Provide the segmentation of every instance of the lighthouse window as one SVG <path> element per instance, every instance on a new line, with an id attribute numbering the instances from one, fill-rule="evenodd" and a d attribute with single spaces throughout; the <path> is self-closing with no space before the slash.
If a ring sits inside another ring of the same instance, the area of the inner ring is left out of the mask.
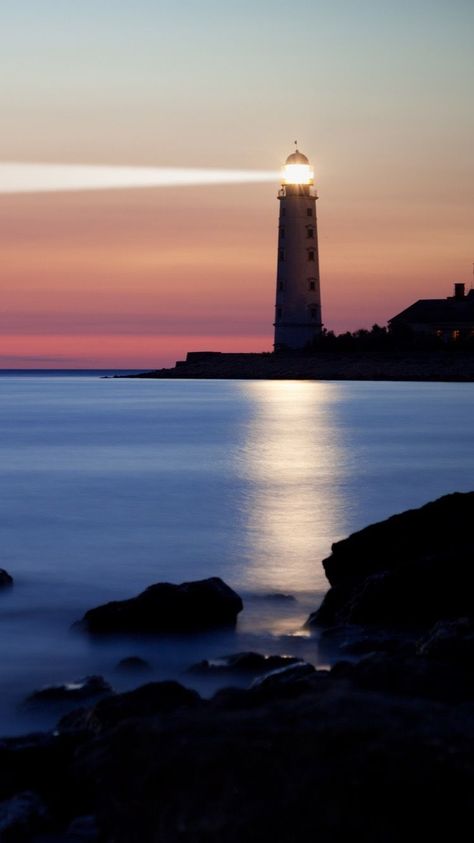
<path id="1" fill-rule="evenodd" d="M 309 250 L 308 253 L 308 260 L 314 262 L 315 260 L 315 254 L 314 250 Z"/>
<path id="2" fill-rule="evenodd" d="M 314 230 L 312 227 L 308 227 L 307 230 L 307 238 L 314 238 Z"/>
<path id="3" fill-rule="evenodd" d="M 277 318 L 280 319 L 282 315 L 282 310 L 279 306 L 277 309 Z"/>
<path id="4" fill-rule="evenodd" d="M 284 238 L 285 236 L 285 230 L 282 226 L 280 229 L 280 238 Z"/>
<path id="5" fill-rule="evenodd" d="M 314 319 L 316 319 L 317 315 L 317 309 L 313 307 L 313 308 L 310 309 L 311 318 Z"/>
<path id="6" fill-rule="evenodd" d="M 313 209 L 311 208 L 307 208 L 306 212 L 308 217 L 312 217 L 313 215 Z"/>
<path id="7" fill-rule="evenodd" d="M 280 249 L 279 252 L 279 259 L 280 261 L 284 261 L 285 257 L 284 252 L 284 250 Z"/>
<path id="8" fill-rule="evenodd" d="M 314 280 L 310 280 L 309 283 L 309 289 L 311 290 L 315 290 L 315 282 Z"/>
<path id="9" fill-rule="evenodd" d="M 284 286 L 283 282 L 279 282 L 278 287 L 278 288 L 281 292 L 284 288 Z"/>

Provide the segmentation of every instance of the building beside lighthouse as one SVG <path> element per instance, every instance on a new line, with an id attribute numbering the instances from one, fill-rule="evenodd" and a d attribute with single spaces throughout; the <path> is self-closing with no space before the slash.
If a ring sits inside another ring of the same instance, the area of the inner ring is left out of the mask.
<path id="1" fill-rule="evenodd" d="M 276 351 L 287 349 L 303 349 L 321 333 L 322 327 L 316 204 L 317 194 L 314 188 L 313 170 L 307 157 L 297 150 L 287 158 L 283 171 L 282 185 L 278 195 L 279 205 L 278 250 L 275 315 L 275 332 L 274 347 Z"/>

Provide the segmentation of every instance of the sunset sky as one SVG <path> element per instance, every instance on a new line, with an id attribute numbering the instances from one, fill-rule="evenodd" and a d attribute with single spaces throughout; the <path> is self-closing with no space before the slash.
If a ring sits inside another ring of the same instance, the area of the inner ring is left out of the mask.
<path id="1" fill-rule="evenodd" d="M 339 331 L 382 323 L 418 298 L 450 296 L 453 281 L 471 283 L 474 254 L 474 3 L 470 0 L 301 0 L 297 3 L 279 0 L 183 0 L 179 3 L 144 0 L 17 0 L 3 8 L 0 41 L 2 61 L 0 161 L 278 170 L 296 139 L 314 164 L 318 201 L 323 320 L 327 328 Z M 170 363 L 190 350 L 271 350 L 278 206 L 277 183 L 194 187 L 170 187 L 0 196 L 0 367 L 154 367 Z"/>

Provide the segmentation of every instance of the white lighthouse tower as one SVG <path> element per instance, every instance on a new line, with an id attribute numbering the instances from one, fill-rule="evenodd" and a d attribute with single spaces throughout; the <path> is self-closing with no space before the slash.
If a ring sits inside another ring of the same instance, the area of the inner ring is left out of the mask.
<path id="1" fill-rule="evenodd" d="M 313 170 L 307 157 L 297 150 L 287 158 L 283 171 L 283 181 L 278 197 L 280 203 L 279 222 L 277 280 L 275 320 L 275 350 L 302 349 L 310 343 L 321 333 L 322 325 L 316 209 L 317 194 L 314 188 Z"/>

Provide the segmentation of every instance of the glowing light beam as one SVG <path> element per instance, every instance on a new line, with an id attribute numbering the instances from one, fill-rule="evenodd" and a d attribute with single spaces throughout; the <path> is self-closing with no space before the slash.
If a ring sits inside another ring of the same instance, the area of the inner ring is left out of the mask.
<path id="1" fill-rule="evenodd" d="M 119 166 L 52 164 L 12 162 L 0 162 L 0 194 L 34 193 L 68 191 L 123 189 L 129 188 L 215 185 L 272 182 L 278 181 L 278 172 L 263 170 L 232 170 L 204 168 L 138 167 Z"/>

